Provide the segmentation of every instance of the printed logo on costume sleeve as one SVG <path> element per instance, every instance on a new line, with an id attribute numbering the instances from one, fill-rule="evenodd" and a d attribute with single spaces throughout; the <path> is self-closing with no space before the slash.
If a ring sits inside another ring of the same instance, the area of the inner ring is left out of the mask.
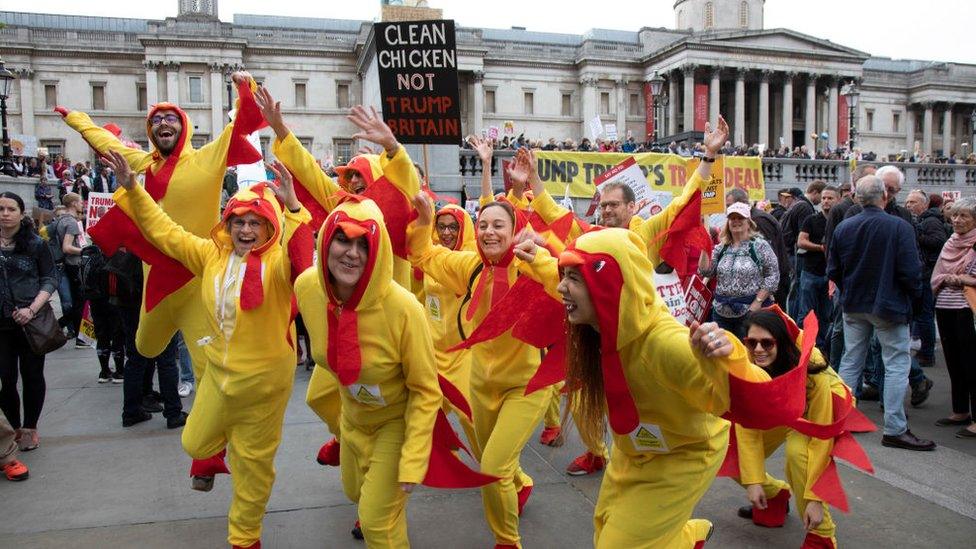
<path id="1" fill-rule="evenodd" d="M 641 423 L 629 436 L 635 448 L 639 451 L 664 452 L 668 452 L 669 448 L 658 425 L 646 423 Z"/>
<path id="2" fill-rule="evenodd" d="M 386 403 L 382 396 L 380 389 L 378 385 L 352 384 L 348 386 L 349 392 L 354 399 L 361 403 L 374 406 L 385 406 Z"/>
<path id="3" fill-rule="evenodd" d="M 438 297 L 428 295 L 426 299 L 426 307 L 429 315 L 433 320 L 437 321 L 441 321 L 442 317 L 440 301 Z"/>

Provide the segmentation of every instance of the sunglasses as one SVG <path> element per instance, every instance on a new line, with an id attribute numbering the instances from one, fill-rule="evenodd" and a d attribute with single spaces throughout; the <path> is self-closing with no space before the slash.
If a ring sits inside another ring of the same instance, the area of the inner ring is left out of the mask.
<path id="1" fill-rule="evenodd" d="M 749 350 L 754 350 L 760 345 L 764 350 L 771 350 L 777 347 L 776 340 L 773 338 L 759 338 L 745 337 L 742 341 Z"/>
<path id="2" fill-rule="evenodd" d="M 153 126 L 161 124 L 164 121 L 169 124 L 172 124 L 180 122 L 179 116 L 172 114 L 168 114 L 164 115 L 155 115 L 149 119 Z"/>

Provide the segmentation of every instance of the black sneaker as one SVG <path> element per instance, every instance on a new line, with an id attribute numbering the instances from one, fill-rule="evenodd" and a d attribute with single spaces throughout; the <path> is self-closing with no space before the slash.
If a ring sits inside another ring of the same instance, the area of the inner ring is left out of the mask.
<path id="1" fill-rule="evenodd" d="M 167 429 L 174 429 L 182 427 L 185 425 L 188 414 L 182 411 L 176 416 L 171 418 L 167 418 Z"/>
<path id="2" fill-rule="evenodd" d="M 98 377 L 98 383 L 107 383 L 112 381 L 113 373 L 109 370 L 102 370 Z"/>
<path id="3" fill-rule="evenodd" d="M 122 421 L 123 427 L 130 427 L 142 422 L 152 419 L 152 414 L 145 412 L 140 412 L 141 415 L 131 416 L 123 416 Z"/>
<path id="4" fill-rule="evenodd" d="M 162 404 L 158 401 L 150 396 L 143 397 L 142 407 L 145 412 L 153 413 L 157 413 L 162 412 L 164 408 Z"/>
<path id="5" fill-rule="evenodd" d="M 880 401 L 880 393 L 877 388 L 871 385 L 865 383 L 862 387 L 861 393 L 857 400 L 864 401 Z"/>
<path id="6" fill-rule="evenodd" d="M 113 384 L 120 384 L 124 383 L 124 373 L 118 370 L 111 374 L 111 380 Z"/>

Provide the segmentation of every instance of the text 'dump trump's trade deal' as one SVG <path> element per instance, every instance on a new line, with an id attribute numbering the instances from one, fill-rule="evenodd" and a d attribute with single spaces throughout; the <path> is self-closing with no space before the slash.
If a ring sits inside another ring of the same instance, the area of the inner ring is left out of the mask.
<path id="1" fill-rule="evenodd" d="M 400 142 L 410 144 L 458 144 L 461 140 L 455 29 L 454 20 L 432 20 L 428 21 L 388 22 L 374 24 L 374 31 L 383 116 L 384 120 Z"/>

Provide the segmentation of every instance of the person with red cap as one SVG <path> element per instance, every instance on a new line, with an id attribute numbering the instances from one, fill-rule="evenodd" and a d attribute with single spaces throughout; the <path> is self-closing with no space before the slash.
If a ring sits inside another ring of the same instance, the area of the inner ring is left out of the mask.
<path id="1" fill-rule="evenodd" d="M 182 444 L 189 455 L 198 460 L 220 460 L 219 465 L 196 463 L 194 483 L 208 491 L 213 483 L 213 473 L 223 465 L 220 457 L 227 447 L 233 483 L 233 495 L 228 515 L 229 543 L 235 547 L 261 548 L 262 520 L 275 477 L 274 459 L 281 437 L 284 414 L 294 380 L 296 335 L 292 317 L 293 279 L 312 262 L 311 214 L 300 205 L 287 171 L 279 163 L 273 171 L 279 176 L 280 186 L 265 182 L 238 192 L 226 205 L 220 222 L 213 226 L 208 239 L 195 236 L 171 220 L 137 181 L 123 155 L 112 150 L 105 162 L 117 172 L 120 189 L 113 195 L 119 208 L 132 218 L 152 245 L 180 263 L 202 280 L 197 298 L 207 313 L 207 334 L 199 341 L 207 359 L 192 412 L 183 431 Z"/>

